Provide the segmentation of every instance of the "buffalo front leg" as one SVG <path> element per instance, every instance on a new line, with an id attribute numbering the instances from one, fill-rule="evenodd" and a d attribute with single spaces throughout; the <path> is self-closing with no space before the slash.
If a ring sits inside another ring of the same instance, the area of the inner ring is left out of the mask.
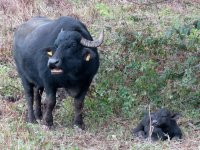
<path id="1" fill-rule="evenodd" d="M 151 138 L 152 141 L 156 141 L 160 139 L 162 140 L 166 140 L 167 138 L 167 137 L 164 132 L 163 132 L 161 128 L 156 128 L 156 126 L 153 130 Z"/>
<path id="2" fill-rule="evenodd" d="M 85 129 L 85 125 L 83 121 L 83 114 L 84 100 L 87 93 L 89 87 L 92 80 L 93 79 L 89 79 L 88 82 L 87 81 L 84 85 L 84 87 L 80 88 L 82 89 L 78 91 L 80 91 L 79 94 L 76 95 L 74 99 L 74 111 L 75 113 L 74 120 L 73 124 L 76 126 L 77 126 L 83 130 Z"/>
<path id="3" fill-rule="evenodd" d="M 47 96 L 45 102 L 45 111 L 43 117 L 43 124 L 47 126 L 47 127 L 51 127 L 53 124 L 53 115 L 52 113 L 54 108 L 56 104 L 56 91 L 52 91 L 54 92 L 47 93 Z"/>
<path id="4" fill-rule="evenodd" d="M 84 125 L 82 113 L 83 113 L 84 100 L 76 99 L 75 97 L 74 102 L 74 110 L 75 114 L 74 119 L 74 125 L 79 127 L 80 128 L 84 130 L 85 129 L 85 125 Z"/>

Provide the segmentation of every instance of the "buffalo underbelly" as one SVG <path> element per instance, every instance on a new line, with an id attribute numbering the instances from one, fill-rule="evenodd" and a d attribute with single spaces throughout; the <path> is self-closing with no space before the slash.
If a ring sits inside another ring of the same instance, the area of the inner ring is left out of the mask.
<path id="1" fill-rule="evenodd" d="M 80 90 L 79 88 L 66 88 L 67 93 L 71 96 L 74 97 L 75 97 L 79 94 Z"/>

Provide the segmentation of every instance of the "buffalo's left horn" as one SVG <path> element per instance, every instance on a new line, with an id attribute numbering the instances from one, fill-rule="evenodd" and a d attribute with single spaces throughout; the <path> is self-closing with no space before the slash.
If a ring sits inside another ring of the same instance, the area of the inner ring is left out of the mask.
<path id="1" fill-rule="evenodd" d="M 102 30 L 98 39 L 93 41 L 88 40 L 82 37 L 80 42 L 83 46 L 90 47 L 96 47 L 100 46 L 103 42 L 104 36 L 104 31 Z"/>

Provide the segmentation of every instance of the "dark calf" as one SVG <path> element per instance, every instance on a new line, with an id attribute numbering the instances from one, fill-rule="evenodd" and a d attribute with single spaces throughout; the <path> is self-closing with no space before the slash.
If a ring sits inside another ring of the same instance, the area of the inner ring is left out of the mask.
<path id="1" fill-rule="evenodd" d="M 168 135 L 170 139 L 177 137 L 180 139 L 182 138 L 182 134 L 180 129 L 177 124 L 176 119 L 178 119 L 179 114 L 173 114 L 168 110 L 164 108 L 163 108 L 155 112 L 150 114 L 151 118 L 151 121 L 149 116 L 150 115 L 145 115 L 142 120 L 138 125 L 137 127 L 133 129 L 133 133 L 134 135 L 139 137 L 146 138 L 150 136 L 151 134 L 151 138 L 154 142 L 155 141 L 159 139 L 164 140 L 168 139 Z M 150 133 L 150 126 L 152 130 L 152 133 Z M 151 125 L 150 123 L 151 122 Z"/>

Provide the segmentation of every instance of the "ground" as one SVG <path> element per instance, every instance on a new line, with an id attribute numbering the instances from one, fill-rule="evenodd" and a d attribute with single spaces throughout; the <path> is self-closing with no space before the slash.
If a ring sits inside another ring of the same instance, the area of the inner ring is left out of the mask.
<path id="1" fill-rule="evenodd" d="M 132 137 L 131 130 L 136 124 L 129 120 L 125 120 L 121 118 L 114 117 L 110 118 L 105 122 L 98 126 L 98 128 L 94 127 L 93 125 L 86 121 L 87 127 L 86 131 L 80 131 L 72 128 L 71 123 L 63 124 L 60 120 L 64 119 L 70 122 L 70 118 L 56 118 L 55 125 L 52 129 L 47 131 L 43 129 L 41 125 L 34 124 L 30 124 L 25 122 L 25 118 L 26 110 L 24 106 L 24 102 L 20 101 L 14 103 L 5 101 L 0 102 L 1 107 L 0 124 L 0 148 L 3 149 L 76 149 L 107 150 L 119 149 L 123 150 L 128 149 L 141 149 L 148 150 L 146 149 L 154 150 L 159 149 L 190 150 L 196 150 L 200 148 L 200 130 L 194 125 L 188 121 L 185 122 L 183 117 L 179 123 L 184 135 L 182 140 L 161 141 L 157 142 L 151 142 L 147 140 L 140 141 L 139 139 Z M 59 108 L 54 111 L 58 111 Z M 85 119 L 88 120 L 87 116 Z"/>

